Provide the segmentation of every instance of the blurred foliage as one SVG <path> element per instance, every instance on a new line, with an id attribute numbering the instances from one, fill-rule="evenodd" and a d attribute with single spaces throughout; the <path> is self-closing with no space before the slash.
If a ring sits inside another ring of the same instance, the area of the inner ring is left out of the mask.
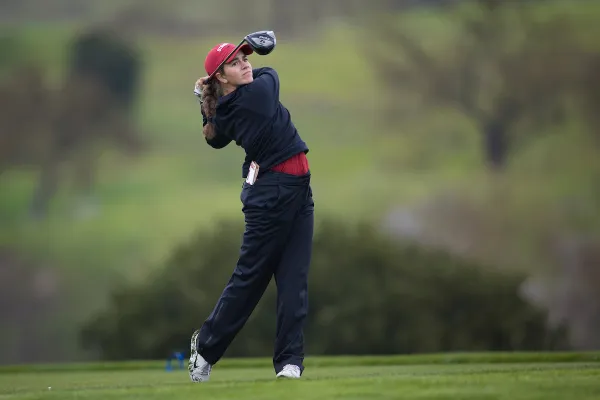
<path id="1" fill-rule="evenodd" d="M 559 12 L 540 13 L 539 5 L 524 1 L 514 2 L 477 0 L 463 2 L 447 11 L 441 34 L 431 34 L 426 27 L 418 26 L 401 16 L 372 13 L 366 19 L 366 27 L 370 33 L 362 46 L 379 79 L 379 84 L 388 99 L 388 105 L 383 110 L 389 123 L 396 124 L 416 108 L 425 113 L 438 107 L 453 108 L 464 115 L 476 125 L 483 137 L 483 152 L 492 170 L 505 167 L 511 149 L 529 145 L 536 136 L 542 135 L 550 128 L 563 125 L 570 113 L 586 119 L 597 118 L 588 106 L 597 78 L 596 59 L 600 53 L 600 47 L 590 48 L 585 36 L 593 36 L 597 31 L 594 21 L 583 21 L 575 15 Z M 398 98 L 406 98 L 406 92 L 413 94 L 415 103 L 404 109 Z"/>
<path id="2" fill-rule="evenodd" d="M 556 349 L 565 345 L 559 330 L 553 332 L 546 329 L 544 314 L 527 304 L 517 293 L 524 275 L 499 272 L 441 252 L 404 242 L 392 241 L 369 224 L 351 224 L 325 219 L 320 222 L 315 237 L 309 285 L 310 311 L 306 331 L 308 354 L 371 354 L 451 351 Z M 124 285 L 113 294 L 109 308 L 93 317 L 82 331 L 82 342 L 108 359 L 161 358 L 176 349 L 184 350 L 190 335 L 210 312 L 234 268 L 243 228 L 240 224 L 222 221 L 214 231 L 202 231 L 176 249 L 165 265 L 144 284 Z M 273 344 L 275 323 L 275 291 L 273 281 L 251 318 L 227 352 L 232 356 L 269 356 Z"/>
<path id="3" fill-rule="evenodd" d="M 50 81 L 42 64 L 18 58 L 20 47 L 17 40 L 8 40 L 2 45 L 15 54 L 2 64 L 7 66 L 0 82 L 0 118 L 3 122 L 3 129 L 0 133 L 0 171 L 20 167 L 35 168 L 39 174 L 38 183 L 31 202 L 31 214 L 35 217 L 46 217 L 50 203 L 58 188 L 61 177 L 61 170 L 66 162 L 70 173 L 74 175 L 79 187 L 87 194 L 92 191 L 99 147 L 108 143 L 131 152 L 139 150 L 142 141 L 134 126 L 131 113 L 141 70 L 140 60 L 133 47 L 108 33 L 100 32 L 90 32 L 78 37 L 73 44 L 69 70 L 57 89 Z"/>
<path id="4" fill-rule="evenodd" d="M 121 37 L 113 32 L 105 30 L 93 30 L 79 35 L 73 43 L 70 61 L 70 76 L 93 79 L 97 81 L 115 97 L 118 103 L 112 107 L 123 107 L 127 109 L 132 108 L 141 81 L 142 63 L 140 52 L 135 45 L 127 42 Z"/>

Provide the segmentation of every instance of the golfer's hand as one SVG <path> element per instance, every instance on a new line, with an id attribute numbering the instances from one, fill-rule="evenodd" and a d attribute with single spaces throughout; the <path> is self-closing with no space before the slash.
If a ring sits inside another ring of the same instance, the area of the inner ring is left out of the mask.
<path id="1" fill-rule="evenodd" d="M 206 81 L 208 78 L 208 76 L 205 76 L 198 79 L 195 84 L 194 93 L 197 96 L 201 98 L 202 94 L 203 86 L 205 86 Z"/>

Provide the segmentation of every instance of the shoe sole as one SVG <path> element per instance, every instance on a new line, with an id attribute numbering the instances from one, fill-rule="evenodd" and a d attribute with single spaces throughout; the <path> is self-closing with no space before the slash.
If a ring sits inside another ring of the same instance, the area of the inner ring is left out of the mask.
<path id="1" fill-rule="evenodd" d="M 294 377 L 283 375 L 277 375 L 276 378 L 279 379 L 300 379 L 300 377 Z"/>

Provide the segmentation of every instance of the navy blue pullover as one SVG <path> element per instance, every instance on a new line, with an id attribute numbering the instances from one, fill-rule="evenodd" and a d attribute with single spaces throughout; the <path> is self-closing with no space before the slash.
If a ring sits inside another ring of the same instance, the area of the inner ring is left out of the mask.
<path id="1" fill-rule="evenodd" d="M 260 172 L 265 171 L 276 165 L 301 152 L 308 153 L 309 149 L 304 141 L 300 137 L 291 119 L 290 113 L 281 103 L 279 99 L 279 80 L 278 75 L 274 69 L 268 67 L 253 69 L 253 82 L 240 86 L 234 91 L 219 98 L 217 102 L 216 113 L 212 121 L 215 128 L 216 136 L 212 139 L 206 139 L 207 143 L 215 149 L 223 148 L 233 141 L 245 150 L 246 157 L 242 167 L 242 177 L 247 178 L 250 162 L 255 161 L 260 167 Z M 203 113 L 203 126 L 208 122 Z"/>

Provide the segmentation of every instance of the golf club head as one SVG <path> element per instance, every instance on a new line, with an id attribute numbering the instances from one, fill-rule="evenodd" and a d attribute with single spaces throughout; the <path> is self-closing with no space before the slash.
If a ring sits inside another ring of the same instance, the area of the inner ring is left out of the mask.
<path id="1" fill-rule="evenodd" d="M 252 33 L 248 35 L 244 38 L 247 43 L 251 46 L 256 54 L 261 55 L 267 55 L 272 52 L 276 45 L 276 38 L 274 32 L 265 30 Z"/>

